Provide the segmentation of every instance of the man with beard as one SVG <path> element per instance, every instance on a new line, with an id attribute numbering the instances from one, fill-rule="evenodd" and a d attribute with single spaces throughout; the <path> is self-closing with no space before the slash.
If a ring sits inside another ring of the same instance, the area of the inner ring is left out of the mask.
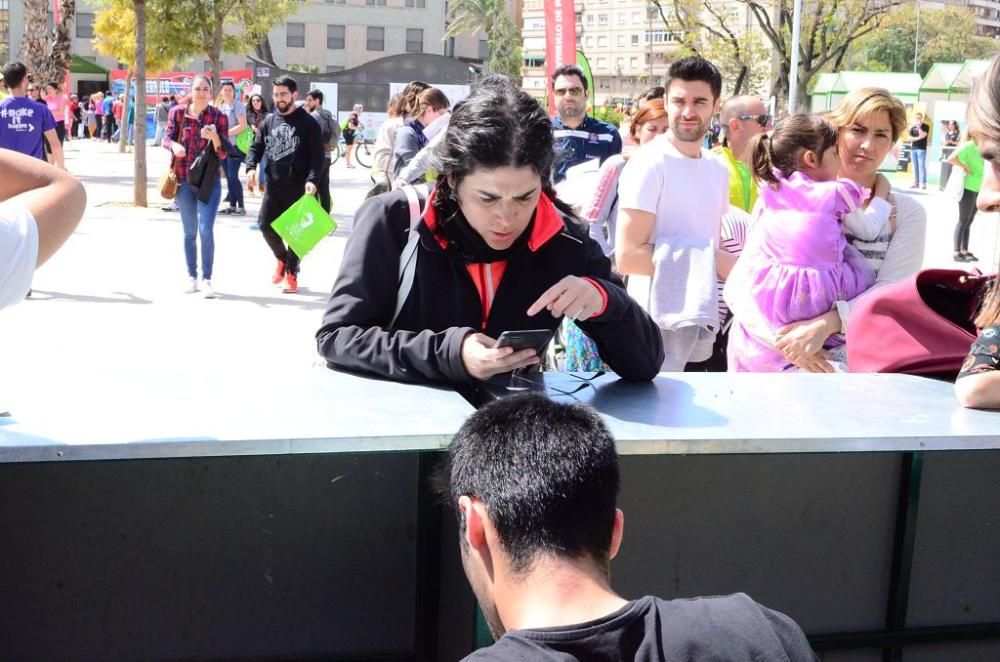
<path id="1" fill-rule="evenodd" d="M 554 171 L 554 184 L 566 178 L 566 171 L 573 166 L 596 158 L 603 162 L 607 157 L 622 152 L 622 139 L 617 129 L 612 125 L 587 115 L 586 109 L 589 97 L 587 82 L 581 69 L 574 65 L 562 65 L 553 72 L 553 91 L 558 115 L 552 118 L 553 134 L 560 157 Z"/>
<path id="2" fill-rule="evenodd" d="M 247 185 L 251 190 L 257 186 L 257 165 L 266 152 L 268 159 L 266 168 L 267 184 L 259 215 L 260 228 L 277 261 L 273 277 L 275 285 L 285 281 L 284 293 L 296 293 L 300 259 L 272 228 L 272 223 L 305 194 L 316 196 L 318 183 L 324 167 L 323 137 L 319 124 L 305 109 L 296 105 L 298 83 L 288 75 L 274 79 L 272 95 L 274 111 L 262 122 L 246 159 Z"/>
<path id="3" fill-rule="evenodd" d="M 719 324 L 718 296 L 716 274 L 724 280 L 736 257 L 719 249 L 720 223 L 729 206 L 729 176 L 725 164 L 702 147 L 712 117 L 718 112 L 722 81 L 720 71 L 711 63 L 697 56 L 674 61 L 669 70 L 665 101 L 670 129 L 633 155 L 622 172 L 619 185 L 619 212 L 615 248 L 616 266 L 622 275 L 651 276 L 647 308 L 661 329 L 666 355 L 662 371 L 682 371 L 690 363 L 709 359 Z"/>
<path id="4" fill-rule="evenodd" d="M 474 413 L 456 435 L 448 450 L 447 499 L 457 511 L 462 565 L 496 643 L 473 653 L 465 660 L 510 660 L 555 661 L 754 660 L 812 662 L 816 659 L 801 629 L 787 616 L 764 607 L 742 593 L 721 597 L 664 600 L 650 595 L 629 601 L 617 594 L 609 585 L 610 564 L 622 542 L 624 515 L 616 506 L 620 477 L 614 440 L 597 413 L 581 405 L 556 403 L 537 393 L 506 397 Z"/>

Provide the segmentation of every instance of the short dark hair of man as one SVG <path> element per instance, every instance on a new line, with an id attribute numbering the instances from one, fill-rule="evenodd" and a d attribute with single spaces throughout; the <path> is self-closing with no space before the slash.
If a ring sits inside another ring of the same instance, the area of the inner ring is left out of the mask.
<path id="1" fill-rule="evenodd" d="M 308 92 L 306 96 L 313 99 L 317 101 L 322 105 L 324 101 L 324 96 L 323 92 L 317 89 L 313 89 Z"/>
<path id="2" fill-rule="evenodd" d="M 588 83 L 581 68 L 575 65 L 566 64 L 560 66 L 553 72 L 551 81 L 554 86 L 556 79 L 560 76 L 577 76 L 580 80 L 585 91 L 588 91 Z"/>
<path id="3" fill-rule="evenodd" d="M 19 87 L 27 76 L 28 73 L 27 68 L 22 62 L 16 61 L 4 65 L 2 72 L 4 83 L 7 89 L 13 89 Z"/>
<path id="4" fill-rule="evenodd" d="M 169 103 L 170 99 L 169 97 L 165 96 L 164 95 L 161 99 L 161 102 L 164 103 Z"/>
<path id="5" fill-rule="evenodd" d="M 673 62 L 669 68 L 666 88 L 668 91 L 673 80 L 694 81 L 701 81 L 706 83 L 710 86 L 714 99 L 718 99 L 721 95 L 722 85 L 722 77 L 717 67 L 709 61 L 703 58 L 695 56 L 690 56 Z"/>
<path id="6" fill-rule="evenodd" d="M 286 87 L 289 91 L 293 93 L 297 91 L 297 82 L 291 76 L 283 75 L 274 79 L 272 85 L 273 87 L 281 86 Z"/>
<path id="7" fill-rule="evenodd" d="M 235 91 L 235 85 L 233 81 L 229 80 L 226 80 L 221 83 L 220 88 L 223 87 L 229 86 L 230 87 Z"/>
<path id="8" fill-rule="evenodd" d="M 596 411 L 577 404 L 558 404 L 536 393 L 506 397 L 479 410 L 468 419 L 453 440 L 448 451 L 448 487 L 453 505 L 463 496 L 474 496 L 482 501 L 515 573 L 528 572 L 537 556 L 544 553 L 573 558 L 590 558 L 606 572 L 616 512 L 616 500 L 619 487 L 619 470 L 614 440 Z M 459 525 L 464 534 L 464 522 L 460 518 Z"/>
<path id="9" fill-rule="evenodd" d="M 664 99 L 667 89 L 659 85 L 648 87 L 639 94 L 636 100 L 637 102 L 646 101 L 651 101 L 657 99 Z"/>

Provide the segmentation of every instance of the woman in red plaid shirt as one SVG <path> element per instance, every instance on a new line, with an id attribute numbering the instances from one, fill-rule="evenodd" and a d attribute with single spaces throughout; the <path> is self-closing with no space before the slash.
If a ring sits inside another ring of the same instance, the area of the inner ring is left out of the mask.
<path id="1" fill-rule="evenodd" d="M 188 294 L 199 291 L 197 267 L 197 236 L 201 238 L 202 292 L 206 298 L 215 298 L 215 293 L 211 282 L 214 257 L 214 240 L 213 229 L 221 195 L 221 187 L 218 163 L 228 156 L 222 136 L 228 135 L 228 120 L 222 112 L 208 104 L 212 97 L 212 84 L 207 77 L 198 74 L 192 81 L 190 104 L 177 106 L 169 114 L 166 134 L 161 145 L 173 153 L 172 166 L 180 183 L 177 194 L 177 203 L 180 209 L 184 236 L 184 247 L 189 279 Z M 190 182 L 191 166 L 202 151 L 209 148 L 209 143 L 218 159 L 199 182 Z"/>

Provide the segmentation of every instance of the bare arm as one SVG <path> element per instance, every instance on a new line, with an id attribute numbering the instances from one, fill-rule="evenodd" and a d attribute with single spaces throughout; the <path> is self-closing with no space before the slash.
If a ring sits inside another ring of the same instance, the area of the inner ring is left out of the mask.
<path id="1" fill-rule="evenodd" d="M 86 194 L 82 185 L 72 176 L 39 160 L 0 148 L 0 170 L 5 176 L 0 177 L 0 201 L 16 203 L 27 209 L 35 219 L 39 237 L 39 248 L 36 266 L 40 266 L 50 258 L 74 231 L 81 219 L 86 205 Z M 59 144 L 57 138 L 53 144 L 53 151 Z"/>
<path id="2" fill-rule="evenodd" d="M 955 393 L 960 403 L 965 407 L 987 409 L 1000 409 L 1000 371 L 990 371 L 977 374 L 967 375 L 959 378 L 955 384 Z"/>
<path id="3" fill-rule="evenodd" d="M 634 209 L 620 209 L 616 231 L 615 252 L 615 263 L 621 275 L 653 275 L 654 269 L 652 259 L 654 247 L 650 240 L 655 221 L 655 214 Z"/>
<path id="4" fill-rule="evenodd" d="M 61 142 L 59 141 L 57 133 L 54 129 L 50 129 L 44 134 L 50 146 L 53 165 L 61 169 L 65 169 L 64 154 Z"/>

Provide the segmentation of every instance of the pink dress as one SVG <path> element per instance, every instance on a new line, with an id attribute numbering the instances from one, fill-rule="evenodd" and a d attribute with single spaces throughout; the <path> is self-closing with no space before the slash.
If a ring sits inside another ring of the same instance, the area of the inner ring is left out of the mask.
<path id="1" fill-rule="evenodd" d="M 795 369 L 771 344 L 775 332 L 785 324 L 811 319 L 830 311 L 838 300 L 848 300 L 870 288 L 874 281 L 874 274 L 861 254 L 846 241 L 841 218 L 859 206 L 865 195 L 864 189 L 848 180 L 817 182 L 798 172 L 781 181 L 779 189 L 763 186 L 754 213 L 757 218 L 742 254 L 726 282 L 723 295 L 734 316 L 728 344 L 728 366 L 730 371 L 775 372 Z M 827 342 L 827 348 L 843 343 L 836 335 Z"/>

